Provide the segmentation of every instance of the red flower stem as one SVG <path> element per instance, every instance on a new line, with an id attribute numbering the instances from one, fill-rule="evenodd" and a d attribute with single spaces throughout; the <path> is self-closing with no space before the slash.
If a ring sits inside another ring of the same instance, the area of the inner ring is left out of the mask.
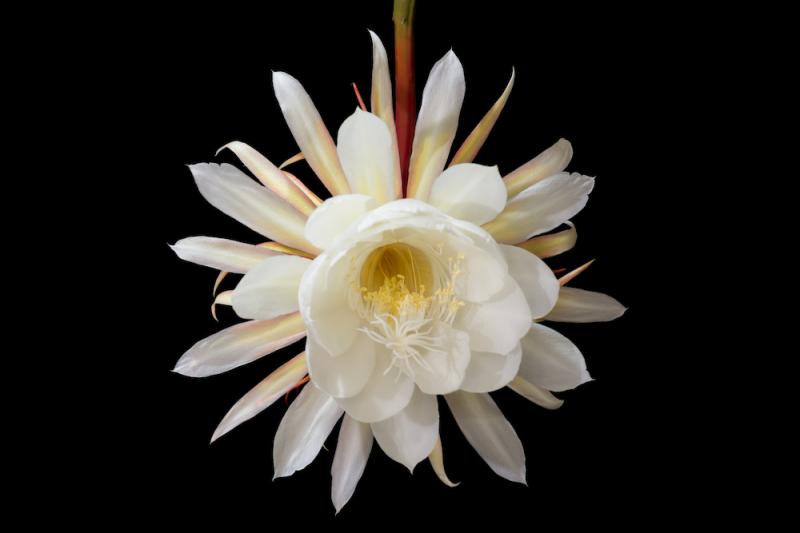
<path id="1" fill-rule="evenodd" d="M 397 133 L 398 147 L 404 195 L 407 189 L 409 161 L 415 127 L 416 111 L 413 36 L 413 16 L 415 0 L 395 0 L 394 5 L 393 19 L 395 31 L 395 73 L 396 77 L 395 98 L 395 120 Z"/>

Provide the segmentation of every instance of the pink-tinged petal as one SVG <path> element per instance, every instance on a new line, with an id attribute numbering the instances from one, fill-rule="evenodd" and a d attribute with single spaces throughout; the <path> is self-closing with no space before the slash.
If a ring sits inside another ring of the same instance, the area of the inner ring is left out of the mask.
<path id="1" fill-rule="evenodd" d="M 433 449 L 430 454 L 429 460 L 434 471 L 439 479 L 447 486 L 452 488 L 458 486 L 461 482 L 452 482 L 447 475 L 444 468 L 442 447 L 440 438 L 437 437 L 437 439 Z"/>
<path id="2" fill-rule="evenodd" d="M 525 249 L 543 259 L 558 255 L 570 250 L 575 246 L 577 239 L 577 232 L 574 224 L 567 220 L 565 224 L 570 225 L 569 229 L 546 235 L 538 236 L 516 245 Z"/>
<path id="3" fill-rule="evenodd" d="M 234 273 L 245 273 L 268 257 L 276 256 L 276 252 L 253 245 L 225 239 L 209 237 L 188 237 L 180 240 L 170 247 L 181 259 L 205 266 Z"/>
<path id="4" fill-rule="evenodd" d="M 373 442 L 373 435 L 369 425 L 356 421 L 345 414 L 340 428 L 339 435 L 331 472 L 332 478 L 332 484 L 331 497 L 337 514 L 351 498 L 358 482 L 363 474 L 370 454 Z"/>
<path id="5" fill-rule="evenodd" d="M 563 172 L 571 160 L 573 153 L 571 144 L 566 139 L 560 139 L 555 144 L 531 160 L 504 177 L 509 197 L 512 198 L 532 185 L 550 176 Z"/>
<path id="6" fill-rule="evenodd" d="M 572 280 L 584 271 L 596 260 L 592 259 L 561 277 L 558 280 L 559 285 L 563 286 Z"/>
<path id="7" fill-rule="evenodd" d="M 533 384 L 518 376 L 507 385 L 510 389 L 536 404 L 544 408 L 552 410 L 560 408 L 563 405 L 564 401 L 556 397 L 550 392 L 543 388 Z"/>
<path id="8" fill-rule="evenodd" d="M 523 355 L 519 370 L 519 376 L 523 379 L 550 391 L 562 391 L 572 389 L 592 379 L 587 370 L 585 361 L 579 349 L 567 338 L 554 330 L 539 324 L 532 324 L 529 332 L 521 341 Z"/>
<path id="9" fill-rule="evenodd" d="M 385 453 L 391 458 L 407 467 L 412 473 L 416 465 L 430 455 L 438 438 L 439 418 L 437 401 L 436 396 L 426 394 L 416 389 L 408 405 L 397 414 L 385 420 L 371 424 L 372 431 L 377 441 Z"/>
<path id="10" fill-rule="evenodd" d="M 221 305 L 232 306 L 232 299 L 233 291 L 229 290 L 218 294 L 215 298 L 211 306 L 211 314 L 215 321 L 219 321 L 216 314 L 216 306 Z"/>
<path id="11" fill-rule="evenodd" d="M 569 287 L 561 287 L 556 305 L 544 318 L 544 320 L 560 322 L 570 322 L 581 323 L 610 321 L 622 316 L 627 309 L 622 304 L 612 297 L 602 293 Z"/>
<path id="12" fill-rule="evenodd" d="M 371 89 L 371 112 L 384 121 L 390 132 L 392 141 L 393 163 L 392 176 L 394 187 L 394 198 L 399 198 L 403 196 L 399 156 L 397 145 L 397 132 L 394 119 L 391 82 L 387 53 L 379 37 L 374 32 L 369 31 L 373 47 L 372 84 Z"/>

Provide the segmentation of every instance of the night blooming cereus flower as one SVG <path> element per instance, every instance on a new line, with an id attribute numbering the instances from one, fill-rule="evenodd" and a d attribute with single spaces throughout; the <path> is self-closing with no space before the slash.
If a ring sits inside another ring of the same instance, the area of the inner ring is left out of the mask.
<path id="1" fill-rule="evenodd" d="M 271 240 L 258 246 L 209 237 L 187 237 L 172 247 L 182 259 L 244 276 L 234 290 L 218 294 L 214 304 L 231 305 L 238 316 L 248 320 L 196 343 L 177 363 L 175 371 L 188 376 L 209 376 L 246 364 L 306 337 L 305 350 L 276 370 L 233 406 L 214 433 L 212 441 L 258 413 L 291 390 L 308 382 L 287 410 L 273 442 L 275 477 L 288 476 L 313 461 L 337 422 L 342 419 L 332 470 L 332 498 L 337 511 L 347 502 L 363 472 L 374 438 L 388 456 L 411 469 L 427 457 L 441 480 L 452 486 L 443 469 L 437 395 L 442 395 L 468 441 L 499 476 L 525 483 L 525 460 L 521 442 L 488 393 L 506 386 L 545 408 L 554 409 L 563 403 L 550 392 L 569 390 L 590 379 L 581 353 L 569 340 L 539 321 L 589 322 L 615 319 L 625 309 L 610 296 L 563 286 L 587 265 L 558 279 L 542 260 L 573 247 L 577 230 L 568 220 L 585 206 L 595 179 L 564 171 L 573 153 L 564 139 L 503 178 L 496 167 L 471 163 L 507 100 L 515 78 L 447 165 L 465 89 L 462 66 L 452 50 L 434 65 L 425 86 L 413 136 L 396 126 L 387 54 L 379 38 L 371 32 L 373 48 L 371 112 L 359 108 L 340 126 L 335 144 L 302 84 L 284 72 L 273 73 L 274 92 L 292 133 L 306 161 L 333 196 L 323 202 L 293 176 L 241 141 L 226 145 L 261 183 L 230 164 L 197 164 L 190 167 L 202 195 L 215 207 Z M 547 234 L 565 223 L 568 228 Z"/>

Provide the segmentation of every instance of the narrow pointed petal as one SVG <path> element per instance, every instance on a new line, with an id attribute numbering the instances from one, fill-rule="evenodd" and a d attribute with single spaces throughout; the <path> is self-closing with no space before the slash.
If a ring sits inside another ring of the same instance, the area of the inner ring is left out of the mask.
<path id="1" fill-rule="evenodd" d="M 295 255 L 312 259 L 316 257 L 316 254 L 313 254 L 296 249 L 277 242 L 268 241 L 268 242 L 261 243 L 257 246 L 283 254 Z"/>
<path id="2" fill-rule="evenodd" d="M 394 188 L 394 199 L 403 197 L 402 181 L 397 143 L 397 132 L 394 119 L 391 82 L 387 53 L 379 37 L 374 32 L 369 31 L 373 47 L 372 84 L 371 93 L 371 112 L 378 116 L 386 125 L 390 132 L 392 140 L 393 163 L 392 176 Z"/>
<path id="3" fill-rule="evenodd" d="M 269 190 L 258 184 L 234 166 L 227 164 L 197 164 L 189 166 L 202 195 L 219 210 L 248 227 L 271 239 L 308 252 L 317 253 L 317 249 L 306 240 L 303 235 L 306 217 Z"/>
<path id="4" fill-rule="evenodd" d="M 293 174 L 287 171 L 283 170 L 282 172 L 311 202 L 315 206 L 322 204 L 322 200 L 315 194 L 300 180 Z"/>
<path id="5" fill-rule="evenodd" d="M 430 204 L 451 216 L 479 225 L 486 223 L 495 218 L 504 208 L 506 204 L 506 190 L 496 166 L 492 167 L 470 163 L 465 163 L 459 165 L 451 166 L 435 179 L 428 200 Z"/>
<path id="6" fill-rule="evenodd" d="M 518 244 L 534 236 L 550 230 L 565 222 L 580 211 L 587 203 L 589 194 L 594 186 L 594 178 L 575 173 L 571 174 L 559 174 L 546 178 L 509 200 L 503 212 L 496 218 L 483 226 L 497 241 L 509 244 Z"/>
<path id="7" fill-rule="evenodd" d="M 279 316 L 299 311 L 298 294 L 301 278 L 311 263 L 310 259 L 289 255 L 281 255 L 266 259 L 246 274 L 239 283 L 234 291 L 232 302 L 235 311 L 241 318 L 268 320 Z"/>
<path id="8" fill-rule="evenodd" d="M 277 167 L 282 170 L 288 166 L 305 159 L 305 157 L 302 152 L 300 152 L 289 158 L 283 162 Z"/>
<path id="9" fill-rule="evenodd" d="M 273 479 L 292 475 L 296 471 L 304 468 L 314 460 L 336 423 L 341 418 L 343 411 L 331 397 L 316 387 L 313 383 L 308 383 L 292 403 L 281 421 L 275 436 L 273 449 L 274 471 Z"/>
<path id="10" fill-rule="evenodd" d="M 335 195 L 349 192 L 349 187 L 338 157 L 333 140 L 311 99 L 302 86 L 295 78 L 283 72 L 273 72 L 273 83 L 275 94 L 285 119 L 296 141 L 308 163 L 329 191 Z"/>
<path id="11" fill-rule="evenodd" d="M 555 256 L 570 250 L 575 246 L 577 239 L 577 232 L 574 224 L 567 220 L 565 224 L 570 225 L 569 229 L 551 234 L 538 236 L 516 245 L 525 249 L 543 259 Z"/>
<path id="12" fill-rule="evenodd" d="M 505 386 L 517 375 L 523 354 L 519 343 L 509 354 L 502 354 L 473 351 L 464 379 L 459 389 L 469 392 L 482 393 L 494 391 Z"/>
<path id="13" fill-rule="evenodd" d="M 559 283 L 552 271 L 540 258 L 525 250 L 515 246 L 501 245 L 501 250 L 508 264 L 509 272 L 524 293 L 531 310 L 531 314 L 534 319 L 547 315 L 554 306 L 559 294 Z"/>
<path id="14" fill-rule="evenodd" d="M 238 141 L 234 141 L 223 146 L 220 150 L 227 148 L 232 151 L 262 184 L 301 213 L 307 216 L 314 210 L 315 206 L 302 190 L 278 168 L 263 155 L 248 145 Z"/>
<path id="15" fill-rule="evenodd" d="M 463 163 L 471 163 L 474 159 L 488 137 L 505 105 L 510 95 L 514 83 L 515 75 L 513 67 L 511 77 L 502 94 L 465 140 L 454 156 L 449 166 L 451 166 Z"/>
<path id="16" fill-rule="evenodd" d="M 219 321 L 216 314 L 216 305 L 223 305 L 232 306 L 232 299 L 233 291 L 229 290 L 218 294 L 215 298 L 211 306 L 211 314 L 215 321 Z"/>
<path id="17" fill-rule="evenodd" d="M 429 456 L 429 460 L 434 471 L 438 478 L 447 486 L 452 488 L 458 486 L 461 482 L 452 482 L 447 475 L 444 468 L 442 447 L 440 438 L 437 435 L 437 439 L 433 449 Z"/>
<path id="18" fill-rule="evenodd" d="M 216 429 L 212 437 L 211 443 L 244 422 L 252 418 L 268 407 L 294 387 L 307 373 L 305 353 L 300 353 L 274 371 L 246 394 L 230 409 Z"/>
<path id="19" fill-rule="evenodd" d="M 571 271 L 558 279 L 559 286 L 564 286 L 584 271 L 590 266 L 594 263 L 595 259 L 593 259 L 576 268 Z"/>
<path id="20" fill-rule="evenodd" d="M 440 175 L 444 169 L 457 128 L 459 115 L 464 96 L 465 88 L 464 73 L 461 63 L 451 50 L 434 65 L 423 92 L 422 102 L 417 120 L 409 168 L 409 176 L 407 197 L 427 201 L 434 179 Z"/>
<path id="21" fill-rule="evenodd" d="M 225 239 L 209 237 L 188 237 L 180 240 L 170 247 L 181 259 L 205 266 L 234 273 L 245 273 L 267 257 L 275 256 L 276 252 L 253 245 Z"/>
<path id="22" fill-rule="evenodd" d="M 622 304 L 612 297 L 605 294 L 569 287 L 562 287 L 559 293 L 559 297 L 554 307 L 543 319 L 550 321 L 583 323 L 611 321 L 621 316 L 627 310 Z"/>
<path id="23" fill-rule="evenodd" d="M 531 160 L 504 177 L 509 197 L 512 198 L 532 185 L 550 176 L 563 172 L 568 165 L 573 155 L 572 145 L 566 139 L 560 139 L 555 144 Z"/>
<path id="24" fill-rule="evenodd" d="M 556 397 L 550 392 L 545 389 L 533 384 L 518 376 L 507 385 L 510 389 L 536 404 L 544 408 L 553 410 L 559 408 L 563 405 L 564 401 Z"/>
<path id="25" fill-rule="evenodd" d="M 537 324 L 532 324 L 530 332 L 521 340 L 523 355 L 519 370 L 519 376 L 523 379 L 550 391 L 563 391 L 572 389 L 592 379 L 587 370 L 585 360 L 579 349 L 567 338 L 553 329 Z"/>
<path id="26" fill-rule="evenodd" d="M 344 121 L 339 130 L 337 138 L 337 152 L 352 192 L 372 196 L 379 205 L 395 199 L 395 151 L 391 133 L 385 122 L 372 113 L 356 109 L 354 113 Z"/>
<path id="27" fill-rule="evenodd" d="M 202 377 L 221 373 L 256 360 L 303 338 L 306 334 L 305 325 L 299 313 L 293 313 L 270 320 L 249 321 L 229 327 L 198 342 L 183 355 L 176 364 L 174 371 L 187 376 Z"/>
<path id="28" fill-rule="evenodd" d="M 317 247 L 324 250 L 332 244 L 336 237 L 342 234 L 347 227 L 369 211 L 378 206 L 373 197 L 362 194 L 346 194 L 329 198 L 313 212 L 306 225 L 305 232 L 306 238 Z"/>
<path id="29" fill-rule="evenodd" d="M 468 441 L 495 473 L 508 480 L 525 484 L 525 454 L 521 443 L 513 428 L 488 394 L 474 394 L 461 391 L 444 396 L 460 429 Z"/>
<path id="30" fill-rule="evenodd" d="M 430 455 L 438 438 L 439 418 L 436 396 L 426 394 L 416 389 L 408 405 L 399 413 L 383 421 L 371 424 L 373 434 L 384 452 L 391 458 L 407 467 L 412 473 L 416 465 Z"/>
<path id="31" fill-rule="evenodd" d="M 345 414 L 341 425 L 331 471 L 332 479 L 331 497 L 337 514 L 351 498 L 364 471 L 370 454 L 373 442 L 373 435 L 369 425 L 355 420 Z"/>

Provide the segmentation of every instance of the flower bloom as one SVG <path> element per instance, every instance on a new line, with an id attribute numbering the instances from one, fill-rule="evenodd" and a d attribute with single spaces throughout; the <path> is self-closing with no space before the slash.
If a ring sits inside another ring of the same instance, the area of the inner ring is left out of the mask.
<path id="1" fill-rule="evenodd" d="M 594 178 L 564 171 L 572 156 L 572 146 L 564 139 L 503 178 L 496 167 L 471 163 L 510 94 L 514 75 L 500 98 L 447 165 L 465 89 L 462 65 L 451 50 L 433 67 L 425 86 L 412 146 L 405 197 L 391 99 L 391 85 L 385 48 L 373 33 L 372 113 L 358 108 L 341 126 L 335 143 L 300 82 L 280 71 L 272 76 L 279 104 L 303 157 L 333 196 L 322 202 L 297 179 L 242 142 L 226 144 L 261 183 L 230 164 L 198 164 L 190 167 L 202 195 L 220 210 L 271 240 L 257 246 L 204 236 L 180 240 L 173 248 L 181 258 L 228 272 L 245 274 L 234 290 L 221 293 L 214 303 L 230 305 L 239 317 L 249 320 L 196 343 L 176 364 L 177 373 L 204 377 L 238 367 L 306 337 L 305 350 L 284 364 L 237 402 L 218 426 L 212 441 L 255 415 L 284 394 L 309 380 L 283 417 L 274 441 L 275 477 L 287 476 L 311 463 L 336 424 L 343 417 L 333 464 L 332 498 L 337 511 L 348 501 L 363 470 L 374 439 L 388 456 L 411 469 L 428 457 L 439 478 L 451 485 L 443 469 L 437 396 L 442 395 L 467 439 L 497 475 L 525 483 L 525 460 L 521 442 L 488 393 L 507 386 L 545 408 L 554 409 L 563 403 L 551 393 L 571 389 L 591 379 L 576 345 L 540 321 L 586 322 L 612 320 L 625 310 L 610 296 L 563 286 L 585 267 L 558 279 L 543 260 L 573 247 L 577 233 L 569 220 L 585 206 Z M 569 228 L 548 234 L 566 223 Z"/>

